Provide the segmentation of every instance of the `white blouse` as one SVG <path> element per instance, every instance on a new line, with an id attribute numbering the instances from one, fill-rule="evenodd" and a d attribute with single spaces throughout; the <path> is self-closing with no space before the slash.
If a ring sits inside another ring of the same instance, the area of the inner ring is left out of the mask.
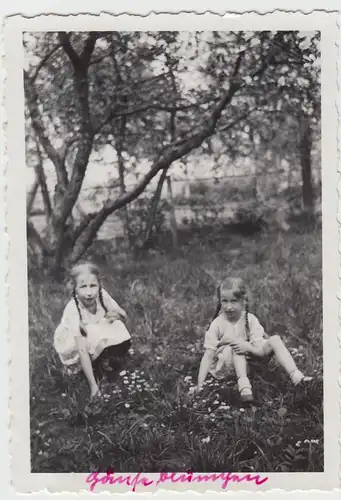
<path id="1" fill-rule="evenodd" d="M 66 306 L 63 313 L 60 325 L 64 326 L 76 336 L 80 335 L 80 316 L 74 299 L 71 299 Z M 105 317 L 106 313 L 100 302 L 99 297 L 95 300 L 97 304 L 96 311 L 93 315 L 81 302 L 78 298 L 78 304 L 81 314 L 82 322 L 86 325 L 92 325 L 100 323 Z M 120 308 L 117 302 L 111 297 L 107 291 L 102 288 L 103 301 L 108 310 L 113 311 L 119 311 Z"/>
<path id="2" fill-rule="evenodd" d="M 253 345 L 265 339 L 265 332 L 256 316 L 248 312 L 249 330 L 250 328 L 249 336 L 247 336 L 245 325 L 245 313 L 243 313 L 237 322 L 233 323 L 229 321 L 224 313 L 221 313 L 218 317 L 213 320 L 205 336 L 204 348 L 216 351 L 223 345 L 228 345 L 229 341 L 234 340 L 244 340 L 248 341 Z"/>

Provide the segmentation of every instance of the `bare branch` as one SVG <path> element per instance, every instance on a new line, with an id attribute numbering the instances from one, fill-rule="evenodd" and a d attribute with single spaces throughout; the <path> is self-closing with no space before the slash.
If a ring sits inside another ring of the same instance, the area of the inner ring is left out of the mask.
<path id="1" fill-rule="evenodd" d="M 40 186 L 43 200 L 46 218 L 48 221 L 51 215 L 52 209 L 51 202 L 47 185 L 45 173 L 43 167 L 43 162 L 39 142 L 36 137 L 36 141 L 37 156 L 38 160 L 35 166 L 35 170 L 36 176 Z"/>
<path id="2" fill-rule="evenodd" d="M 109 111 L 107 116 L 102 123 L 98 125 L 95 129 L 96 134 L 100 132 L 102 128 L 116 118 L 126 116 L 124 117 L 130 116 L 144 112 L 150 110 L 161 111 L 165 111 L 171 113 L 181 111 L 186 111 L 201 106 L 197 103 L 193 104 L 174 105 L 170 105 L 161 103 L 155 103 L 147 102 L 147 103 L 138 105 L 138 106 L 121 110 L 119 110 L 119 106 Z M 211 102 L 214 102 L 218 99 L 212 99 Z M 200 104 L 207 104 L 210 101 L 208 101 Z"/>
<path id="3" fill-rule="evenodd" d="M 81 55 L 79 56 L 74 49 L 71 44 L 69 36 L 66 32 L 59 32 L 59 39 L 62 46 L 69 58 L 74 68 L 73 74 L 74 86 L 79 102 L 79 114 L 81 119 L 83 132 L 90 134 L 93 134 L 93 127 L 91 119 L 89 101 L 89 91 L 88 72 L 89 64 L 95 45 L 97 38 L 97 34 L 93 32 L 90 33 L 85 43 L 85 45 Z"/>
<path id="4" fill-rule="evenodd" d="M 60 152 L 54 148 L 45 130 L 45 129 L 38 105 L 38 96 L 34 84 L 26 71 L 24 71 L 24 85 L 26 100 L 33 128 L 50 161 L 54 164 L 58 181 L 60 184 L 65 185 L 65 176 L 66 172 Z"/>
<path id="5" fill-rule="evenodd" d="M 84 48 L 80 56 L 82 63 L 85 67 L 88 67 L 93 53 L 98 36 L 97 32 L 90 32 L 87 38 L 85 43 Z"/>
<path id="6" fill-rule="evenodd" d="M 79 137 L 74 137 L 66 141 L 62 149 L 61 153 L 63 160 L 63 164 L 67 165 L 66 164 L 66 161 L 68 153 L 73 144 L 75 144 L 79 139 Z"/>
<path id="7" fill-rule="evenodd" d="M 87 166 L 92 149 L 93 141 L 93 136 L 85 133 L 79 140 L 79 144 L 75 160 L 73 164 L 73 168 L 70 180 L 67 187 L 56 200 L 54 210 L 54 216 L 55 224 L 62 229 L 74 206 L 77 201 L 82 185 L 86 171 Z"/>
<path id="8" fill-rule="evenodd" d="M 81 66 L 81 59 L 80 57 L 74 49 L 71 44 L 69 36 L 66 32 L 59 32 L 58 35 L 58 39 L 59 37 L 60 44 L 63 48 L 63 49 L 68 56 L 70 60 L 76 71 L 79 71 Z"/>
<path id="9" fill-rule="evenodd" d="M 31 221 L 31 220 L 27 219 L 27 224 L 26 222 L 27 228 L 27 235 L 28 239 L 31 239 L 43 250 L 46 255 L 52 255 L 52 251 L 51 250 L 40 235 Z"/>

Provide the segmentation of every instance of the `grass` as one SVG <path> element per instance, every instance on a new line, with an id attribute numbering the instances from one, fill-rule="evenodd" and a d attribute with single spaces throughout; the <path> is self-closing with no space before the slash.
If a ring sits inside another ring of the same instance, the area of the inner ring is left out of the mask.
<path id="1" fill-rule="evenodd" d="M 234 274 L 244 278 L 251 289 L 251 311 L 257 315 L 269 334 L 279 334 L 287 343 L 299 365 L 306 373 L 322 377 L 322 348 L 321 231 L 306 229 L 285 234 L 263 233 L 247 238 L 236 235 L 230 236 L 192 238 L 191 244 L 183 244 L 178 255 L 170 255 L 163 251 L 151 251 L 138 260 L 103 250 L 103 244 L 93 250 L 93 259 L 99 263 L 105 276 L 105 286 L 129 314 L 128 327 L 133 337 L 133 353 L 121 369 L 126 371 L 112 380 L 102 378 L 101 383 L 105 397 L 104 403 L 90 411 L 87 407 L 88 388 L 81 373 L 68 384 L 61 375 L 60 364 L 53 349 L 53 333 L 69 296 L 65 286 L 42 278 L 29 279 L 30 343 L 30 374 L 31 460 L 32 472 L 78 472 L 105 471 L 110 467 L 116 472 L 204 471 L 265 472 L 323 471 L 323 402 L 322 383 L 317 381 L 311 389 L 293 389 L 282 370 L 273 361 L 267 366 L 258 365 L 252 375 L 252 382 L 258 403 L 253 409 L 241 409 L 234 380 L 220 386 L 210 379 L 202 395 L 192 400 L 188 396 L 188 390 L 195 381 L 201 357 L 204 334 L 215 308 L 215 291 L 217 282 L 224 276 Z"/>

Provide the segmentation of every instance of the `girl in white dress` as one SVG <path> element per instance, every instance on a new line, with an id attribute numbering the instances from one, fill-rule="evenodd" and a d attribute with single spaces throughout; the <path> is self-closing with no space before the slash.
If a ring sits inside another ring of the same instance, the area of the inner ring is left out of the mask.
<path id="1" fill-rule="evenodd" d="M 204 346 L 205 350 L 200 367 L 197 386 L 193 389 L 195 393 L 200 390 L 209 372 L 216 378 L 223 378 L 232 373 L 236 373 L 239 392 L 243 402 L 248 403 L 253 402 L 252 388 L 248 376 L 248 368 L 247 359 L 251 356 L 265 359 L 270 355 L 274 354 L 278 362 L 288 374 L 294 385 L 311 381 L 312 377 L 306 377 L 297 367 L 290 353 L 278 335 L 268 337 L 258 320 L 253 314 L 249 313 L 248 295 L 245 283 L 240 278 L 231 278 L 225 280 L 218 289 L 218 304 L 215 316 L 206 334 Z"/>
<path id="2" fill-rule="evenodd" d="M 65 307 L 61 321 L 54 334 L 54 346 L 68 374 L 76 373 L 83 370 L 90 387 L 91 397 L 100 396 L 100 391 L 94 375 L 92 362 L 98 358 L 102 353 L 120 357 L 128 352 L 131 341 L 131 337 L 122 320 L 126 320 L 126 313 L 108 293 L 102 288 L 99 270 L 95 265 L 88 262 L 74 266 L 71 271 L 71 279 L 73 287 L 72 298 Z M 108 365 L 109 360 L 106 359 L 106 368 L 111 369 Z"/>

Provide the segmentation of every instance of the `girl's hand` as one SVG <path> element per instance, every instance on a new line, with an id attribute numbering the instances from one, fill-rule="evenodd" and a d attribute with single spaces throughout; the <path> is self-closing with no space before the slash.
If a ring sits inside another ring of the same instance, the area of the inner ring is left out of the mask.
<path id="1" fill-rule="evenodd" d="M 127 319 L 127 315 L 125 311 L 122 309 L 120 309 L 119 313 L 121 317 L 124 321 Z"/>
<path id="2" fill-rule="evenodd" d="M 116 311 L 108 311 L 106 314 L 106 319 L 110 322 L 108 323 L 113 323 L 114 321 L 119 320 L 121 319 L 121 315 Z"/>
<path id="3" fill-rule="evenodd" d="M 91 397 L 90 395 L 91 399 L 92 399 L 96 397 L 100 397 L 101 396 L 101 392 L 99 386 L 96 384 L 91 387 Z"/>
<path id="4" fill-rule="evenodd" d="M 231 341 L 230 345 L 235 353 L 241 355 L 249 354 L 250 352 L 250 346 L 248 342 L 244 341 Z"/>
<path id="5" fill-rule="evenodd" d="M 123 309 L 119 309 L 121 310 L 113 311 L 108 311 L 106 314 L 106 319 L 111 323 L 116 320 L 123 320 L 123 321 L 127 319 L 127 315 Z"/>

